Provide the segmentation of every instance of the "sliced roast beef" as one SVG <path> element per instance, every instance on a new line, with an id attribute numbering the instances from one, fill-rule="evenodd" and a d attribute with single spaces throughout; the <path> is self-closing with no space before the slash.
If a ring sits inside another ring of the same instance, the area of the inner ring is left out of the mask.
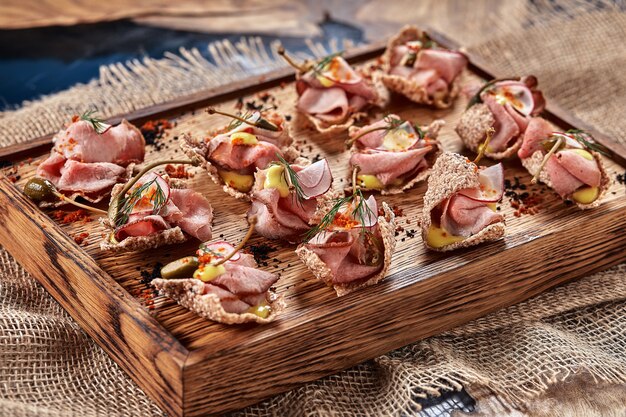
<path id="1" fill-rule="evenodd" d="M 218 276 L 204 285 L 204 293 L 218 296 L 222 306 L 226 312 L 240 314 L 248 311 L 251 307 L 256 306 L 267 300 L 267 295 L 271 286 L 275 284 L 279 277 L 275 274 L 265 271 L 256 268 L 256 263 L 250 255 L 244 254 L 236 261 L 229 260 L 223 264 L 226 272 Z"/>
<path id="2" fill-rule="evenodd" d="M 168 180 L 155 173 L 151 172 L 146 174 L 127 192 L 127 196 L 133 195 L 144 187 L 140 195 L 136 195 L 136 198 L 127 200 L 128 204 L 133 204 L 129 212 L 128 220 L 125 224 L 115 227 L 115 238 L 119 242 L 128 237 L 150 236 L 174 227 L 179 227 L 185 233 L 203 241 L 210 240 L 212 233 L 213 208 L 206 198 L 194 190 L 170 188 Z M 165 199 L 159 206 L 155 206 L 157 193 L 161 194 L 161 199 Z M 150 187 L 145 187 L 148 183 Z"/>
<path id="3" fill-rule="evenodd" d="M 444 209 L 440 221 L 441 226 L 452 235 L 467 237 L 476 234 L 489 225 L 503 221 L 502 216 L 490 208 L 483 202 L 475 200 L 461 194 L 455 194 L 444 203 Z"/>
<path id="4" fill-rule="evenodd" d="M 486 95 L 483 99 L 495 117 L 495 126 L 494 124 L 495 133 L 489 143 L 490 148 L 497 152 L 505 150 L 513 139 L 518 137 L 521 131 L 520 126 L 510 112 L 516 112 L 510 107 L 504 106 L 496 101 L 494 97 L 490 95 Z"/>
<path id="5" fill-rule="evenodd" d="M 561 166 L 580 181 L 590 186 L 595 187 L 599 186 L 601 182 L 601 172 L 595 159 L 589 159 L 583 156 L 574 150 L 566 149 L 556 153 L 556 159 Z"/>
<path id="6" fill-rule="evenodd" d="M 50 156 L 38 166 L 37 175 L 51 181 L 60 192 L 68 195 L 79 195 L 94 201 L 98 201 L 108 194 L 115 184 L 124 181 L 127 177 L 126 166 L 132 162 L 139 162 L 143 160 L 144 154 L 145 141 L 140 131 L 125 121 L 99 135 L 88 121 L 78 120 L 59 132 L 54 139 L 54 146 Z"/>
<path id="7" fill-rule="evenodd" d="M 333 283 L 342 284 L 356 281 L 365 280 L 376 273 L 383 267 L 382 258 L 382 254 L 379 255 L 380 263 L 372 265 L 365 264 L 362 259 L 359 259 L 359 255 L 365 252 L 364 246 L 366 242 L 359 238 L 361 232 L 360 228 L 354 228 L 350 230 L 321 232 L 310 242 L 304 245 L 314 252 L 331 271 L 333 278 Z M 373 245 L 367 249 L 380 251 L 380 248 Z"/>
<path id="8" fill-rule="evenodd" d="M 207 199 L 199 193 L 188 189 L 171 189 L 171 201 L 180 212 L 176 214 L 175 219 L 172 214 L 167 214 L 166 219 L 170 218 L 173 224 L 180 227 L 184 232 L 196 238 L 201 241 L 206 241 L 210 239 L 212 235 L 212 227 L 213 211 L 212 207 Z"/>
<path id="9" fill-rule="evenodd" d="M 296 173 L 303 198 L 299 200 L 294 190 L 287 197 L 281 197 L 279 190 L 275 188 L 257 188 L 252 195 L 252 205 L 247 215 L 249 219 L 254 216 L 257 220 L 255 229 L 260 235 L 272 239 L 285 239 L 291 242 L 299 241 L 303 233 L 310 228 L 309 224 L 317 209 L 318 197 L 327 192 L 332 185 L 332 176 L 327 161 L 323 159 L 305 167 L 297 165 L 290 165 L 291 169 Z M 257 183 L 264 183 L 266 176 L 265 172 L 258 172 L 257 177 Z"/>
<path id="10" fill-rule="evenodd" d="M 261 141 L 254 145 L 249 145 L 233 144 L 229 135 L 222 135 L 212 139 L 209 146 L 208 158 L 217 165 L 232 170 L 253 173 L 256 168 L 263 169 L 271 162 L 276 159 L 276 154 L 281 154 L 281 150 L 275 145 L 269 142 Z"/>
<path id="11" fill-rule="evenodd" d="M 531 119 L 525 132 L 522 144 L 518 152 L 518 157 L 524 159 L 529 157 L 539 150 L 543 150 L 542 142 L 550 136 L 554 129 L 544 118 L 536 117 Z"/>
<path id="12" fill-rule="evenodd" d="M 61 130 L 54 138 L 54 151 L 62 155 L 66 158 L 88 163 L 93 162 L 107 162 L 125 166 L 133 162 L 142 162 L 145 154 L 145 141 L 142 134 L 136 127 L 125 121 L 116 126 L 112 127 L 100 134 L 96 132 L 91 123 L 84 120 L 78 120 L 65 129 Z"/>
<path id="13" fill-rule="evenodd" d="M 298 110 L 328 125 L 344 123 L 351 114 L 361 111 L 368 103 L 374 102 L 378 97 L 375 89 L 340 56 L 335 56 L 322 68 L 317 68 L 301 75 L 297 84 L 297 91 L 299 95 L 297 106 Z"/>
<path id="14" fill-rule="evenodd" d="M 403 175 L 414 171 L 424 160 L 424 156 L 430 152 L 433 148 L 431 145 L 426 147 L 404 151 L 375 151 L 355 153 L 350 157 L 350 165 L 360 167 L 360 173 L 365 174 L 374 175 L 385 185 L 389 184 Z"/>

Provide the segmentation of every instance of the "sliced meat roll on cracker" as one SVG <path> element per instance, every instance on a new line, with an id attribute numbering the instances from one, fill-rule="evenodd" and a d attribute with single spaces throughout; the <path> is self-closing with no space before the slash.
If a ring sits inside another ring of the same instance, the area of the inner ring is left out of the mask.
<path id="1" fill-rule="evenodd" d="M 428 189 L 424 197 L 424 203 L 421 221 L 422 237 L 427 248 L 438 251 L 446 251 L 476 245 L 486 241 L 496 240 L 504 236 L 504 217 L 496 211 L 496 204 L 502 197 L 504 189 L 504 178 L 502 165 L 498 164 L 490 167 L 479 167 L 460 154 L 444 152 L 438 159 L 428 180 Z"/>
<path id="2" fill-rule="evenodd" d="M 199 158 L 202 166 L 215 183 L 223 186 L 224 191 L 238 199 L 249 200 L 254 180 L 254 175 L 257 169 L 264 169 L 279 156 L 290 162 L 294 160 L 299 154 L 295 148 L 291 147 L 292 140 L 283 117 L 276 113 L 254 111 L 253 113 L 234 117 L 246 120 L 246 122 L 236 119 L 230 124 L 206 138 L 193 138 L 187 134 L 183 135 L 180 140 L 180 145 L 185 154 L 191 158 Z"/>
<path id="3" fill-rule="evenodd" d="M 380 78 L 383 84 L 390 90 L 403 95 L 415 102 L 430 105 L 439 108 L 448 108 L 459 93 L 459 79 L 468 62 L 467 58 L 461 52 L 443 49 L 430 39 L 427 34 L 414 26 L 405 26 L 400 33 L 389 40 L 387 47 L 382 57 L 383 65 L 383 72 Z"/>
<path id="4" fill-rule="evenodd" d="M 323 159 L 312 164 L 306 158 L 298 158 L 294 164 L 289 164 L 285 160 L 273 162 L 267 169 L 257 171 L 251 198 L 252 205 L 247 214 L 248 218 L 257 218 L 255 230 L 260 235 L 270 239 L 284 239 L 291 243 L 301 242 L 304 233 L 310 229 L 319 204 L 325 197 L 331 187 L 333 178 L 327 160 Z"/>
<path id="5" fill-rule="evenodd" d="M 143 162 L 145 151 L 145 140 L 141 132 L 136 127 L 124 120 L 118 126 L 110 126 L 93 117 L 92 113 L 88 112 L 80 116 L 75 116 L 70 124 L 58 132 L 53 139 L 54 146 L 49 157 L 38 166 L 36 175 L 50 181 L 58 191 L 72 200 L 80 196 L 90 202 L 98 202 L 108 195 L 115 184 L 127 181 L 131 175 L 133 163 Z M 62 199 L 54 202 L 41 202 L 40 206 L 57 206 L 66 204 Z"/>
<path id="6" fill-rule="evenodd" d="M 435 120 L 427 127 L 421 128 L 392 114 L 377 122 L 361 128 L 350 127 L 350 136 L 353 143 L 351 151 L 350 166 L 350 172 L 358 165 L 359 172 L 356 178 L 358 187 L 364 190 L 373 190 L 380 191 L 383 195 L 400 193 L 412 187 L 419 182 L 427 178 L 436 159 L 440 153 L 440 146 L 436 139 L 439 131 L 445 122 L 441 120 Z"/>
<path id="7" fill-rule="evenodd" d="M 390 264 L 395 245 L 395 215 L 385 202 L 382 206 L 382 215 L 378 215 L 378 207 L 375 199 L 372 195 L 366 200 L 359 191 L 354 195 L 337 200 L 321 220 L 318 226 L 312 229 L 306 241 L 297 248 L 296 253 L 317 279 L 334 288 L 338 296 L 342 296 L 362 287 L 373 285 L 384 279 Z"/>
<path id="8" fill-rule="evenodd" d="M 537 88 L 537 81 L 534 75 L 517 79 L 494 80 L 481 87 L 471 100 L 456 127 L 456 131 L 466 146 L 471 150 L 477 152 L 484 141 L 487 129 L 494 128 L 495 132 L 484 152 L 486 156 L 495 159 L 501 159 L 509 157 L 515 154 L 521 145 L 525 131 L 532 116 L 540 114 L 545 107 L 545 101 L 541 92 Z"/>
<path id="9" fill-rule="evenodd" d="M 144 250 L 164 245 L 184 242 L 190 237 L 205 241 L 211 238 L 212 232 L 213 209 L 207 199 L 199 193 L 185 188 L 181 182 L 151 172 L 142 176 L 128 191 L 119 205 L 120 209 L 114 217 L 100 220 L 109 231 L 101 245 L 101 249 L 119 252 Z M 112 194 L 112 204 L 116 204 L 123 187 L 120 183 L 114 187 Z"/>
<path id="10" fill-rule="evenodd" d="M 298 70 L 297 75 L 296 88 L 298 96 L 297 107 L 300 113 L 305 115 L 318 131 L 325 134 L 337 133 L 348 129 L 355 121 L 366 114 L 363 110 L 372 105 L 382 106 L 386 103 L 388 95 L 382 84 L 374 82 L 368 74 L 354 70 L 340 54 L 332 54 L 314 62 L 305 61 L 302 65 L 295 63 L 282 49 L 278 52 L 284 55 L 287 61 Z"/>
<path id="11" fill-rule="evenodd" d="M 602 197 L 610 187 L 611 181 L 603 164 L 601 154 L 597 151 L 603 151 L 601 145 L 595 143 L 590 135 L 581 131 L 558 132 L 545 120 L 541 118 L 533 118 L 530 122 L 524 136 L 524 140 L 518 153 L 523 165 L 531 175 L 551 188 L 563 199 L 574 201 L 579 208 L 586 209 L 600 206 Z"/>
<path id="12" fill-rule="evenodd" d="M 181 305 L 202 317 L 225 324 L 239 324 L 248 322 L 267 323 L 273 321 L 285 306 L 282 297 L 275 294 L 272 287 L 280 277 L 276 274 L 258 269 L 257 264 L 251 254 L 237 253 L 222 264 L 215 265 L 216 261 L 237 250 L 226 242 L 216 242 L 201 245 L 196 257 L 183 258 L 166 265 L 162 270 L 162 277 L 152 280 L 151 284 L 158 290 L 159 294 L 173 299 Z"/>

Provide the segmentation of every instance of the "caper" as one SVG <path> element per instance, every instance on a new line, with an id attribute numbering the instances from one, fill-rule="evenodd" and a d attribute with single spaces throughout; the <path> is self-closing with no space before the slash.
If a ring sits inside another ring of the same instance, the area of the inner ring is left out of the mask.
<path id="1" fill-rule="evenodd" d="M 44 201 L 54 201 L 58 199 L 57 192 L 55 187 L 49 180 L 42 178 L 38 177 L 34 177 L 27 182 L 24 187 L 24 194 L 32 200 L 37 202 Z"/>
<path id="2" fill-rule="evenodd" d="M 165 279 L 190 278 L 192 277 L 194 272 L 199 266 L 198 258 L 194 256 L 188 256 L 169 263 L 161 269 L 161 277 Z"/>

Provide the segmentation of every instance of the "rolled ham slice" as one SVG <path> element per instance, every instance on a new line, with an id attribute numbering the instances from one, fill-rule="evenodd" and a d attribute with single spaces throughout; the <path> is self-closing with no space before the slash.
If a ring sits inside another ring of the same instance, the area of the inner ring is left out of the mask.
<path id="1" fill-rule="evenodd" d="M 220 172 L 231 173 L 235 175 L 244 175 L 253 176 L 257 170 L 265 169 L 272 161 L 277 161 L 279 156 L 292 163 L 299 155 L 298 151 L 291 145 L 293 141 L 283 117 L 276 113 L 264 113 L 254 112 L 248 120 L 255 121 L 262 116 L 280 128 L 277 132 L 252 126 L 242 123 L 230 130 L 215 135 L 207 138 L 194 138 L 188 134 L 184 134 L 179 141 L 182 150 L 190 158 L 199 160 L 211 179 L 217 184 L 223 187 L 224 191 L 238 199 L 249 200 L 253 189 L 237 189 L 230 183 L 225 181 Z M 254 134 L 258 142 L 252 145 L 233 143 L 231 135 L 238 132 L 244 132 Z"/>
<path id="2" fill-rule="evenodd" d="M 424 204 L 421 220 L 422 238 L 427 248 L 438 251 L 447 251 L 477 245 L 483 242 L 500 239 L 504 234 L 504 218 L 490 205 L 502 198 L 503 188 L 503 172 L 501 164 L 488 168 L 478 167 L 461 155 L 445 151 L 438 159 L 429 178 L 427 191 L 424 197 Z M 447 245 L 434 247 L 429 244 L 429 233 L 434 233 L 431 227 L 443 229 L 444 232 L 456 239 Z"/>
<path id="3" fill-rule="evenodd" d="M 332 175 L 326 159 L 324 159 L 309 165 L 291 164 L 291 168 L 295 171 L 298 177 L 298 181 L 305 196 L 305 200 L 299 201 L 294 190 L 287 197 L 281 197 L 280 192 L 276 189 L 271 188 L 265 189 L 264 184 L 266 176 L 266 170 L 258 171 L 256 175 L 255 185 L 251 200 L 252 204 L 247 214 L 248 219 L 253 217 L 257 219 L 255 230 L 260 235 L 270 239 L 284 239 L 291 243 L 301 242 L 303 234 L 311 227 L 311 222 L 316 212 L 318 203 L 325 199 L 324 194 L 330 189 L 332 182 Z M 298 162 L 306 164 L 310 162 L 301 158 Z"/>
<path id="4" fill-rule="evenodd" d="M 298 74 L 297 89 L 298 96 L 297 109 L 308 117 L 318 131 L 325 133 L 339 132 L 346 129 L 353 124 L 356 119 L 362 115 L 361 111 L 368 105 L 373 104 L 379 101 L 380 95 L 371 83 L 358 73 L 339 55 L 331 58 L 324 68 L 311 70 L 303 74 Z"/>
<path id="5" fill-rule="evenodd" d="M 355 138 L 365 132 L 371 131 L 358 138 L 351 149 L 350 167 L 359 166 L 359 175 L 373 175 L 384 186 L 380 191 L 382 195 L 400 193 L 412 187 L 419 182 L 427 178 L 433 164 L 440 152 L 439 146 L 436 140 L 439 130 L 445 122 L 437 119 L 424 129 L 425 137 L 421 138 L 410 122 L 405 122 L 395 130 L 372 130 L 378 128 L 383 128 L 389 124 L 389 118 L 399 120 L 398 116 L 392 114 L 374 124 L 360 128 L 350 128 L 350 137 Z M 393 135 L 401 135 L 400 139 L 394 140 Z"/>
<path id="6" fill-rule="evenodd" d="M 506 80 L 488 83 L 476 93 L 478 101 L 467 109 L 462 115 L 456 130 L 466 146 L 473 151 L 478 152 L 479 146 L 484 142 L 488 128 L 494 128 L 495 132 L 485 151 L 485 155 L 494 159 L 502 159 L 512 156 L 520 147 L 523 141 L 524 133 L 528 127 L 531 117 L 541 112 L 545 106 L 545 101 L 540 90 L 536 89 L 537 81 L 533 75 L 517 80 Z"/>
<path id="7" fill-rule="evenodd" d="M 143 161 L 145 150 L 145 141 L 140 131 L 135 127 L 124 120 L 118 125 L 111 127 L 99 135 L 88 121 L 76 120 L 67 127 L 58 132 L 53 139 L 54 146 L 49 157 L 38 166 L 37 176 L 50 180 L 60 192 L 72 199 L 82 197 L 91 202 L 97 202 L 103 199 L 111 190 L 115 184 L 125 181 L 129 176 L 126 168 L 129 164 Z M 60 201 L 52 205 L 62 205 L 64 201 Z"/>
<path id="8" fill-rule="evenodd" d="M 130 214 L 126 223 L 120 226 L 114 225 L 107 219 L 101 221 L 111 232 L 101 244 L 101 249 L 118 252 L 143 250 L 164 245 L 184 242 L 190 236 L 202 241 L 209 240 L 212 235 L 213 210 L 207 199 L 199 193 L 192 190 L 181 188 L 179 183 L 172 184 L 168 176 L 163 176 L 153 173 L 147 173 L 130 189 L 129 194 L 143 185 L 154 180 L 154 184 L 158 184 L 166 199 L 165 204 L 154 207 L 154 199 L 150 198 L 155 192 L 156 185 L 148 186 L 142 197 L 137 201 Z M 114 196 L 121 191 L 122 185 L 117 185 L 112 192 Z"/>
<path id="9" fill-rule="evenodd" d="M 530 122 L 518 154 L 524 167 L 534 176 L 538 170 L 551 145 L 555 143 L 560 137 L 564 143 L 560 150 L 556 151 L 547 161 L 538 178 L 542 182 L 549 186 L 562 198 L 567 200 L 572 199 L 572 194 L 584 187 L 598 187 L 599 191 L 596 200 L 587 204 L 574 201 L 580 209 L 586 209 L 598 206 L 603 195 L 608 189 L 610 185 L 610 179 L 603 164 L 601 156 L 596 152 L 590 149 L 585 149 L 583 145 L 568 133 L 554 132 L 552 126 L 542 118 L 533 118 Z M 584 151 L 588 153 L 587 157 L 583 156 Z M 591 155 L 591 159 L 587 158 Z"/>
<path id="10" fill-rule="evenodd" d="M 282 296 L 277 296 L 271 288 L 279 279 L 279 275 L 258 269 L 257 265 L 252 256 L 248 254 L 243 254 L 236 261 L 230 260 L 224 263 L 225 272 L 207 283 L 195 278 L 175 279 L 154 279 L 151 283 L 159 292 L 159 294 L 173 299 L 181 305 L 202 317 L 225 324 L 238 324 L 252 322 L 263 324 L 268 323 L 276 319 L 285 306 Z M 269 306 L 270 310 L 269 315 L 264 318 L 250 311 L 261 304 Z"/>
<path id="11" fill-rule="evenodd" d="M 467 65 L 468 60 L 462 53 L 441 48 L 433 44 L 425 33 L 414 26 L 405 26 L 396 37 L 391 38 L 382 57 L 383 63 L 383 72 L 381 79 L 384 85 L 391 90 L 401 94 L 415 102 L 430 105 L 439 108 L 449 108 L 458 94 L 460 89 L 458 83 L 460 76 Z"/>
<path id="12" fill-rule="evenodd" d="M 363 223 L 349 228 L 334 226 L 320 232 L 307 242 L 302 244 L 296 249 L 296 253 L 317 279 L 334 288 L 338 296 L 342 296 L 362 287 L 373 285 L 383 280 L 388 269 L 395 246 L 395 218 L 393 212 L 386 203 L 382 203 L 383 215 L 377 216 L 378 211 L 376 201 L 372 196 L 366 200 L 369 214 Z M 354 208 L 348 206 L 343 211 L 343 215 L 349 215 Z"/>

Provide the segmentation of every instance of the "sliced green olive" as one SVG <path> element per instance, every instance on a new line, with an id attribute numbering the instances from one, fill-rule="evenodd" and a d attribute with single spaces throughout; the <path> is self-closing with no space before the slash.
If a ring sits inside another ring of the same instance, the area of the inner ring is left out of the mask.
<path id="1" fill-rule="evenodd" d="M 190 278 L 193 276 L 194 272 L 199 266 L 198 258 L 194 256 L 188 256 L 171 262 L 164 266 L 161 270 L 161 277 L 165 279 Z"/>
<path id="2" fill-rule="evenodd" d="M 34 201 L 38 202 L 43 201 L 54 201 L 58 199 L 58 198 L 55 186 L 48 180 L 43 178 L 38 177 L 34 177 L 27 182 L 24 187 L 24 194 L 29 198 Z"/>

